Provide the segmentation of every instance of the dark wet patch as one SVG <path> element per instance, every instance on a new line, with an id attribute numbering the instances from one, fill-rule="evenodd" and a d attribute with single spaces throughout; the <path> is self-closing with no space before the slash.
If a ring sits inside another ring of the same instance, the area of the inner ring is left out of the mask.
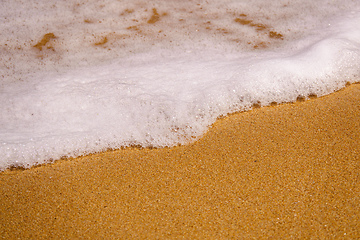
<path id="1" fill-rule="evenodd" d="M 130 14 L 134 12 L 134 9 L 126 9 L 120 14 L 123 15 Z"/>
<path id="2" fill-rule="evenodd" d="M 7 169 L 10 171 L 22 171 L 26 170 L 26 168 L 22 166 L 18 166 L 12 165 Z"/>
<path id="3" fill-rule="evenodd" d="M 153 24 L 159 21 L 160 19 L 160 15 L 158 13 L 156 8 L 153 8 L 152 11 L 153 11 L 153 15 L 151 17 L 147 22 L 149 24 Z"/>
<path id="4" fill-rule="evenodd" d="M 258 101 L 252 105 L 252 107 L 253 109 L 258 108 L 262 107 L 261 106 L 261 102 L 259 101 Z"/>
<path id="5" fill-rule="evenodd" d="M 132 26 L 127 27 L 128 30 L 140 31 L 140 28 L 137 26 L 134 25 Z"/>
<path id="6" fill-rule="evenodd" d="M 108 37 L 104 36 L 106 37 L 103 37 L 101 41 L 95 43 L 94 45 L 97 46 L 106 44 L 108 41 Z"/>
<path id="7" fill-rule="evenodd" d="M 50 40 L 53 39 L 58 38 L 52 33 L 48 33 L 43 36 L 43 37 L 38 43 L 33 46 L 34 47 L 40 50 L 41 51 L 43 47 L 45 47 Z M 50 46 L 49 46 L 48 48 L 54 48 Z"/>
<path id="8" fill-rule="evenodd" d="M 258 42 L 260 43 L 256 43 L 253 47 L 255 49 L 266 48 L 267 46 L 268 45 L 264 42 Z"/>
<path id="9" fill-rule="evenodd" d="M 239 24 L 253 28 L 262 35 L 264 34 L 268 36 L 268 38 L 273 39 L 277 39 L 282 40 L 285 38 L 282 34 L 270 29 L 272 28 L 262 23 L 255 22 L 251 19 L 248 18 L 246 14 L 240 14 L 239 17 L 235 18 L 234 21 Z M 253 48 L 256 49 L 267 48 L 269 43 L 271 42 L 266 43 L 263 41 L 259 42 L 257 42 L 253 43 Z"/>
<path id="10" fill-rule="evenodd" d="M 240 25 L 248 25 L 253 21 L 251 20 L 244 19 L 238 18 L 237 18 L 236 17 L 235 22 L 242 24 Z"/>
<path id="11" fill-rule="evenodd" d="M 311 94 L 308 96 L 310 99 L 314 99 L 317 98 L 317 95 L 315 94 Z"/>
<path id="12" fill-rule="evenodd" d="M 269 36 L 270 38 L 283 39 L 283 35 L 274 31 L 270 31 L 269 34 Z"/>
<path id="13" fill-rule="evenodd" d="M 298 96 L 296 100 L 296 101 L 301 102 L 303 102 L 307 99 L 303 96 Z"/>

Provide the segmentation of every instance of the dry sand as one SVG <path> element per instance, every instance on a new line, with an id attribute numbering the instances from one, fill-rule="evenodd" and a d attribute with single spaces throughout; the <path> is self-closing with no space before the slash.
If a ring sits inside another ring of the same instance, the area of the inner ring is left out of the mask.
<path id="1" fill-rule="evenodd" d="M 128 149 L 102 153 L 74 159 L 62 160 L 52 164 L 25 170 L 6 171 L 0 175 L 0 236 L 6 239 L 20 238 L 24 239 L 59 238 L 66 239 L 85 238 L 97 239 L 180 238 L 188 239 L 269 238 L 319 238 L 328 239 L 337 238 L 360 239 L 360 84 L 354 84 L 343 90 L 325 97 L 297 103 L 257 109 L 248 112 L 235 114 L 217 121 L 203 138 L 191 145 L 165 149 Z"/>

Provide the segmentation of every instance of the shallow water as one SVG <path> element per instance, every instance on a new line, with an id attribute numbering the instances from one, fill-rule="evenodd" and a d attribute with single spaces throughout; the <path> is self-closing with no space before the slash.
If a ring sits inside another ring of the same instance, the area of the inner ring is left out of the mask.
<path id="1" fill-rule="evenodd" d="M 255 105 L 265 106 L 274 103 L 291 102 L 314 95 L 319 96 L 328 94 L 358 80 L 360 53 L 360 4 L 356 1 L 272 1 L 271 4 L 264 1 L 230 1 L 223 1 L 99 1 L 39 1 L 32 3 L 25 1 L 4 1 L 0 16 L 4 23 L 0 27 L 2 34 L 0 38 L 1 63 L 0 68 L 0 169 L 16 166 L 28 167 L 66 156 L 74 156 L 132 145 L 162 147 L 188 143 L 200 137 L 217 118 L 229 113 L 251 109 Z"/>

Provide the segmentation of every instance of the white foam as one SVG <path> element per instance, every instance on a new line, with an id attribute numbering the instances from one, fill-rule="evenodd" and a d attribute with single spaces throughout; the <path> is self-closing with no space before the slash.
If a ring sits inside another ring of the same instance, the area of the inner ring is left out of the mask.
<path id="1" fill-rule="evenodd" d="M 287 1 L 275 1 L 270 4 L 263 1 L 211 1 L 207 3 L 180 2 L 174 1 L 145 3 L 141 1 L 126 2 L 98 1 L 93 4 L 62 2 L 38 1 L 35 6 L 19 7 L 17 2 L 5 1 L 7 11 L 1 11 L 1 17 L 5 22 L 2 27 L 1 45 L 2 55 L 0 102 L 0 170 L 15 166 L 28 167 L 66 156 L 75 156 L 133 145 L 160 147 L 184 144 L 199 138 L 218 117 L 234 112 L 248 110 L 255 104 L 268 105 L 273 102 L 292 102 L 298 98 L 312 95 L 323 96 L 344 87 L 346 83 L 358 81 L 360 56 L 360 5 L 352 1 L 322 1 L 322 3 L 309 1 L 294 1 L 286 6 Z M 49 31 L 55 36 L 40 49 L 33 47 Z M 147 23 L 152 15 L 159 20 L 154 23 Z"/>

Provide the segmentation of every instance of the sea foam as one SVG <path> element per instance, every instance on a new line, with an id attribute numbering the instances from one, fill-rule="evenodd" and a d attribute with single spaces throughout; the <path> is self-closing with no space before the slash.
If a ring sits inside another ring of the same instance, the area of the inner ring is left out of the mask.
<path id="1" fill-rule="evenodd" d="M 2 31 L 9 34 L 1 39 L 2 56 L 0 100 L 0 171 L 12 166 L 28 167 L 64 157 L 71 157 L 134 145 L 145 147 L 165 147 L 188 143 L 201 137 L 218 117 L 234 112 L 249 110 L 255 105 L 265 106 L 274 103 L 292 102 L 313 95 L 322 96 L 343 88 L 348 83 L 353 83 L 359 80 L 360 44 L 360 6 L 353 1 L 320 1 L 328 7 L 309 1 L 294 1 L 291 5 L 284 1 L 275 1 L 271 4 L 260 1 L 231 1 L 187 2 L 179 3 L 175 1 L 146 3 L 142 1 L 96 1 L 93 6 L 82 3 L 38 1 L 35 6 L 31 5 L 25 10 L 15 3 L 5 1 L 8 11 L 2 10 L 1 16 L 5 21 Z"/>

